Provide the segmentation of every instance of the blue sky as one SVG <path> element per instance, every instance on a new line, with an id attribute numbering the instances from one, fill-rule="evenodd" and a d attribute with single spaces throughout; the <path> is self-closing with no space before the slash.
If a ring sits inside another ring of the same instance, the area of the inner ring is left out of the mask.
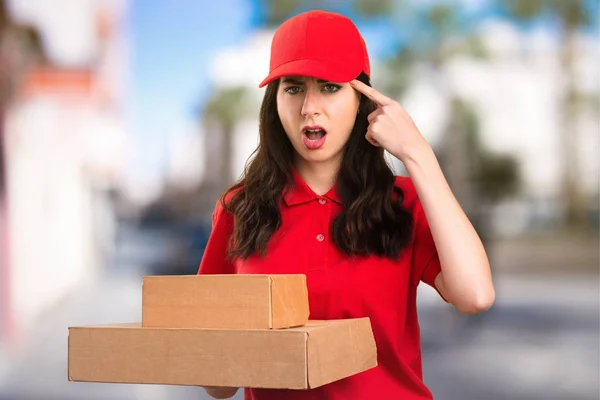
<path id="1" fill-rule="evenodd" d="M 207 69 L 210 60 L 219 49 L 239 43 L 251 29 L 251 8 L 249 2 L 242 0 L 219 0 L 217 7 L 206 7 L 206 2 L 194 0 L 179 0 L 175 3 L 161 0 L 137 0 L 132 3 L 129 17 L 133 53 L 131 63 L 131 97 L 132 127 L 134 131 L 136 151 L 135 166 L 149 174 L 160 173 L 168 137 L 175 129 L 192 120 L 195 109 L 207 94 Z"/>

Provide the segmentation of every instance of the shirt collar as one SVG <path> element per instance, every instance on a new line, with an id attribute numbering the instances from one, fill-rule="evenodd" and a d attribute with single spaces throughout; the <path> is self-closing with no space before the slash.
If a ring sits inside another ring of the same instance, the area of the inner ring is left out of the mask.
<path id="1" fill-rule="evenodd" d="M 343 203 L 339 197 L 337 184 L 322 196 L 317 195 L 305 182 L 296 169 L 292 167 L 293 183 L 287 187 L 284 193 L 283 198 L 288 206 L 299 204 L 319 199 L 325 197 L 339 204 Z"/>

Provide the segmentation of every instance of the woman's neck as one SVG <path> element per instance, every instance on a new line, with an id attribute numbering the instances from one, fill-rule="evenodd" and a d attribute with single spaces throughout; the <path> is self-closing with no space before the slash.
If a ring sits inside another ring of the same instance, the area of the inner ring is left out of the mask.
<path id="1" fill-rule="evenodd" d="M 340 162 L 332 160 L 325 162 L 309 162 L 299 157 L 297 157 L 295 161 L 295 168 L 308 186 L 319 196 L 323 195 L 329 191 L 335 184 L 337 173 L 340 167 Z"/>

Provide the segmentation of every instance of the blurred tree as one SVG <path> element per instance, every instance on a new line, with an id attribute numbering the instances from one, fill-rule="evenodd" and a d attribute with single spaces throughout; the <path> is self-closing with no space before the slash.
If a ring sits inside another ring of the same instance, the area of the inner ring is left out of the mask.
<path id="1" fill-rule="evenodd" d="M 517 159 L 511 155 L 493 152 L 486 149 L 481 139 L 481 130 L 477 113 L 473 106 L 467 102 L 458 98 L 453 98 L 450 102 L 450 119 L 447 125 L 439 147 L 436 152 L 441 166 L 452 190 L 480 236 L 483 242 L 487 244 L 492 234 L 491 219 L 491 211 L 494 205 L 520 191 L 521 178 L 519 165 Z"/>
<path id="2" fill-rule="evenodd" d="M 499 0 L 501 5 L 507 12 L 509 16 L 523 22 L 530 22 L 543 18 L 548 18 L 556 22 L 559 29 L 560 45 L 559 59 L 563 70 L 564 86 L 564 94 L 561 110 L 561 124 L 560 133 L 562 157 L 561 201 L 563 206 L 566 226 L 578 226 L 585 222 L 585 206 L 580 183 L 578 163 L 578 151 L 577 144 L 579 139 L 577 121 L 582 101 L 582 96 L 577 90 L 575 83 L 576 73 L 575 69 L 576 37 L 580 28 L 588 27 L 592 22 L 587 10 L 585 0 Z"/>
<path id="3" fill-rule="evenodd" d="M 418 22 L 410 31 L 410 36 L 403 45 L 399 47 L 396 53 L 385 61 L 384 70 L 384 76 L 381 83 L 383 89 L 391 96 L 401 98 L 414 80 L 416 73 L 431 73 L 439 90 L 450 95 L 451 91 L 447 86 L 443 71 L 444 64 L 450 59 L 458 55 L 466 55 L 472 58 L 486 58 L 487 54 L 479 36 L 468 31 L 466 26 L 460 22 L 461 9 L 455 2 L 442 2 L 410 9 L 405 7 L 405 13 Z"/>
<path id="4" fill-rule="evenodd" d="M 499 154 L 483 150 L 478 155 L 478 170 L 474 171 L 475 179 L 481 197 L 493 204 L 517 193 L 520 189 L 521 180 L 519 166 L 517 160 L 512 156 L 505 154 Z"/>
<path id="5" fill-rule="evenodd" d="M 265 6 L 265 17 L 264 22 L 266 26 L 271 27 L 278 26 L 284 21 L 301 8 L 303 1 L 301 0 L 267 0 Z"/>
<path id="6" fill-rule="evenodd" d="M 397 2 L 392 0 L 292 0 L 262 0 L 264 13 L 263 21 L 266 27 L 276 27 L 295 14 L 312 9 L 319 9 L 327 11 L 338 12 L 344 13 L 349 12 L 355 13 L 359 16 L 367 19 L 377 17 L 389 15 Z"/>
<path id="7" fill-rule="evenodd" d="M 205 133 L 205 161 L 204 176 L 200 190 L 203 203 L 198 207 L 204 212 L 212 210 L 215 200 L 234 180 L 232 169 L 233 145 L 233 137 L 236 124 L 242 119 L 252 103 L 249 99 L 248 89 L 244 87 L 232 87 L 215 91 L 205 104 L 202 113 L 201 118 Z"/>
<path id="8" fill-rule="evenodd" d="M 243 111 L 248 108 L 247 99 L 247 89 L 243 87 L 234 87 L 215 92 L 206 105 L 204 113 L 204 118 L 208 129 L 206 139 L 212 142 L 219 136 L 220 147 L 218 151 L 212 154 L 209 154 L 207 167 L 214 168 L 219 167 L 218 181 L 223 183 L 227 187 L 231 182 L 233 178 L 231 165 L 232 151 L 233 133 L 236 123 L 241 119 Z M 210 132 L 214 129 L 220 130 L 220 135 L 215 135 Z"/>
<path id="9" fill-rule="evenodd" d="M 466 169 L 464 177 L 472 182 L 478 199 L 482 199 L 489 204 L 497 203 L 517 193 L 520 189 L 521 179 L 517 161 L 513 156 L 489 151 L 485 147 L 481 140 L 481 130 L 478 117 L 474 107 L 464 100 L 453 99 L 451 106 L 451 121 L 452 131 L 459 132 L 463 135 L 462 146 L 466 151 L 461 155 L 467 159 L 468 169 Z"/>
<path id="10" fill-rule="evenodd" d="M 369 18 L 372 17 L 376 17 L 384 15 L 390 15 L 394 7 L 394 3 L 398 3 L 398 1 L 388 0 L 352 0 L 353 7 L 359 15 Z"/>

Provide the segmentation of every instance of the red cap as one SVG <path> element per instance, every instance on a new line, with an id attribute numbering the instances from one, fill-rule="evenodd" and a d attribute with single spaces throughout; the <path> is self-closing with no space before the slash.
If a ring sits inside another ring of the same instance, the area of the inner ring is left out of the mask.
<path id="1" fill-rule="evenodd" d="M 365 42 L 353 22 L 348 18 L 339 14 L 317 10 L 313 10 L 293 17 L 284 22 L 275 32 L 271 46 L 270 73 L 258 86 L 263 87 L 272 81 L 284 76 L 309 76 L 335 82 L 348 82 L 358 77 L 362 71 L 370 77 L 370 66 L 368 54 Z"/>

